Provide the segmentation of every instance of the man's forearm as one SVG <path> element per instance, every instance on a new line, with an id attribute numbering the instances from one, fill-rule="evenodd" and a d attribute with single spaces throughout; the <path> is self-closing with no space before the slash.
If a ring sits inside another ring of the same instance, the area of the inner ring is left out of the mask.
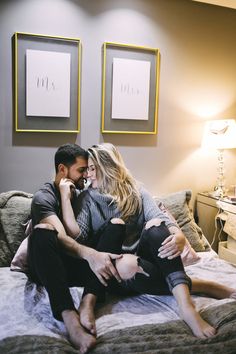
<path id="1" fill-rule="evenodd" d="M 78 257 L 87 261 L 88 261 L 92 258 L 90 257 L 94 257 L 96 252 L 98 252 L 92 248 L 90 248 L 90 247 L 79 244 L 76 242 L 79 247 L 77 248 L 78 256 Z"/>
<path id="2" fill-rule="evenodd" d="M 95 250 L 91 248 L 80 244 L 73 239 L 69 236 L 61 233 L 58 233 L 58 237 L 59 241 L 66 252 L 67 253 L 70 255 L 74 257 L 83 259 L 88 261 L 96 252 Z"/>
<path id="3" fill-rule="evenodd" d="M 65 229 L 59 218 L 55 215 L 51 215 L 41 220 L 40 223 L 49 224 L 54 228 L 57 232 L 58 239 L 65 252 L 70 255 L 77 258 L 81 258 L 87 260 L 97 253 L 97 252 L 93 249 L 80 244 L 67 234 Z"/>
<path id="4" fill-rule="evenodd" d="M 92 248 L 79 244 L 75 240 L 68 236 L 63 233 L 58 232 L 58 238 L 64 249 L 69 255 L 86 260 L 88 263 L 90 268 L 97 277 L 102 284 L 106 286 L 107 285 L 107 281 L 110 277 L 115 276 L 117 280 L 121 280 L 118 273 L 112 262 L 112 259 L 116 259 L 121 257 L 121 255 L 117 255 L 105 252 L 99 252 Z"/>

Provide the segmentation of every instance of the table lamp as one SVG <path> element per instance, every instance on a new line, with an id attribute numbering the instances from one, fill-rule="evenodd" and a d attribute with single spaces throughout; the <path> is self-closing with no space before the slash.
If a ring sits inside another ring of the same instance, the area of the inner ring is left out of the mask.
<path id="1" fill-rule="evenodd" d="M 218 170 L 217 182 L 216 186 L 214 190 L 214 196 L 221 198 L 226 195 L 225 180 L 224 149 L 236 148 L 236 123 L 234 119 L 224 119 L 222 120 L 214 120 L 206 122 L 204 132 L 202 144 L 203 147 L 217 149 L 218 153 L 218 165 L 217 172 Z"/>

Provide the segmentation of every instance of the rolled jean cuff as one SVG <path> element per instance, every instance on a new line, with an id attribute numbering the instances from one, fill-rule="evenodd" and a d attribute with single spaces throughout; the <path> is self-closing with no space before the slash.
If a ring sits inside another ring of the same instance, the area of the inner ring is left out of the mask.
<path id="1" fill-rule="evenodd" d="M 186 284 L 189 288 L 190 292 L 192 287 L 192 282 L 189 276 L 183 271 L 178 271 L 176 272 L 170 273 L 166 278 L 167 283 L 170 290 L 172 293 L 173 288 L 178 285 L 181 284 Z"/>

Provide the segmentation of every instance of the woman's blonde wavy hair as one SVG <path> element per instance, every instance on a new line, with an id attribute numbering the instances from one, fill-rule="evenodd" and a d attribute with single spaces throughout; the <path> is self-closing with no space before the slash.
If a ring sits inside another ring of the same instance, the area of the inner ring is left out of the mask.
<path id="1" fill-rule="evenodd" d="M 121 155 L 114 145 L 107 143 L 95 145 L 88 149 L 89 156 L 93 162 L 96 169 L 96 173 L 98 181 L 98 189 L 100 193 L 109 195 L 112 197 L 112 201 L 116 202 L 119 209 L 124 220 L 133 215 L 141 211 L 142 202 L 139 190 L 135 180 L 125 165 Z"/>

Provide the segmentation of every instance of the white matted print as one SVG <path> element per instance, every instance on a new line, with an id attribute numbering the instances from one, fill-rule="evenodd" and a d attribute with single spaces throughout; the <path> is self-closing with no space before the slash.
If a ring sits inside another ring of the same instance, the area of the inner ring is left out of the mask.
<path id="1" fill-rule="evenodd" d="M 70 117 L 70 77 L 71 53 L 64 53 L 26 49 L 26 116 L 63 117 Z"/>
<path id="2" fill-rule="evenodd" d="M 150 80 L 150 73 L 151 63 L 148 61 L 128 59 L 118 58 L 113 58 L 113 62 L 112 105 L 112 119 L 121 119 L 144 120 L 148 120 L 149 114 L 149 102 Z"/>

